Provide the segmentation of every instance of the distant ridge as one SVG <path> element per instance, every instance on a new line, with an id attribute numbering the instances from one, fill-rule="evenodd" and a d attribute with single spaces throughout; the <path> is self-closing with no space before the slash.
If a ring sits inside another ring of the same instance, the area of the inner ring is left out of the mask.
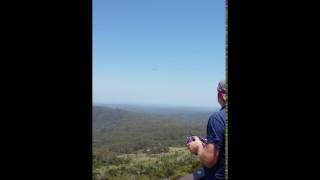
<path id="1" fill-rule="evenodd" d="M 167 114 L 161 111 L 162 114 L 146 113 L 124 110 L 125 109 L 98 106 L 92 106 L 93 130 L 93 145 L 96 147 L 108 147 L 112 150 L 118 151 L 122 148 L 125 151 L 132 151 L 137 150 L 142 147 L 149 147 L 158 146 L 160 142 L 166 146 L 184 146 L 186 135 L 187 137 L 191 131 L 192 134 L 204 136 L 206 131 L 206 125 L 209 113 L 202 113 L 194 112 L 187 114 L 183 112 Z"/>

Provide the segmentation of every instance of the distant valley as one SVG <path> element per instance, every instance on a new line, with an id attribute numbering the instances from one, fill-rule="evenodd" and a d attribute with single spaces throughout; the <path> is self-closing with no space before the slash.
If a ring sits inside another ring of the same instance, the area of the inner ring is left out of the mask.
<path id="1" fill-rule="evenodd" d="M 195 135 L 205 136 L 206 132 L 206 125 L 208 118 L 212 112 L 206 109 L 178 108 L 165 108 L 121 105 L 123 106 L 93 106 L 92 112 L 93 118 L 93 144 L 94 168 L 96 173 L 95 177 L 112 176 L 122 176 L 130 174 L 129 172 L 122 175 L 111 175 L 112 167 L 117 164 L 115 162 L 123 160 L 124 155 L 129 154 L 144 154 L 145 157 L 153 156 L 157 154 L 171 153 L 170 148 L 182 148 L 186 150 L 185 145 L 185 138 L 191 133 Z M 187 165 L 184 170 L 173 172 L 172 177 L 177 176 L 177 172 L 181 176 L 183 172 L 188 173 L 192 172 L 200 164 L 197 160 L 187 156 L 188 153 L 182 152 L 181 158 L 193 163 L 192 167 Z M 135 174 L 130 175 L 141 176 L 147 175 L 149 173 Z M 167 161 L 171 163 L 172 168 L 177 168 L 173 161 Z M 117 168 L 123 167 L 119 162 Z M 161 172 L 158 176 L 160 178 Z M 165 171 L 163 175 L 165 177 Z"/>

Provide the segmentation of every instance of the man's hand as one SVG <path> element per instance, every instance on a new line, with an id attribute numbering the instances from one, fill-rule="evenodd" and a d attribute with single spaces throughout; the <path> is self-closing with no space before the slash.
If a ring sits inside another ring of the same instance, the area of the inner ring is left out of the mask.
<path id="1" fill-rule="evenodd" d="M 193 136 L 194 139 L 196 139 L 188 144 L 187 145 L 187 146 L 189 150 L 192 154 L 197 155 L 199 150 L 202 149 L 203 149 L 203 144 L 201 140 L 196 136 Z"/>

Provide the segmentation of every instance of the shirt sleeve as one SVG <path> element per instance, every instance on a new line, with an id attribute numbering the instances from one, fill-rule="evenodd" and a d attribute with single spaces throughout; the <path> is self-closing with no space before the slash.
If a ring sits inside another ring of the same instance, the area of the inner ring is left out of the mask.
<path id="1" fill-rule="evenodd" d="M 210 143 L 217 145 L 217 146 L 220 150 L 222 142 L 224 134 L 224 129 L 222 124 L 220 123 L 219 122 L 218 115 L 216 113 L 211 116 L 210 117 L 208 121 L 207 128 L 207 142 Z"/>

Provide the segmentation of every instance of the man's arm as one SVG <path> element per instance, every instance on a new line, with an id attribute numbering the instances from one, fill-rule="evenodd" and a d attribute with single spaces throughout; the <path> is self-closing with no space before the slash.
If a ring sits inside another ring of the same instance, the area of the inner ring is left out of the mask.
<path id="1" fill-rule="evenodd" d="M 208 168 L 211 168 L 216 165 L 218 159 L 220 147 L 223 139 L 224 133 L 224 128 L 223 124 L 219 122 L 219 118 L 217 113 L 216 113 L 209 117 L 207 128 L 207 142 L 209 143 L 204 146 L 203 144 L 198 137 L 194 136 L 195 140 L 189 144 L 188 143 L 188 147 L 191 153 L 197 155 L 204 166 Z"/>
<path id="2" fill-rule="evenodd" d="M 219 150 L 218 150 L 217 146 L 212 143 L 206 144 L 204 147 L 203 144 L 197 136 L 194 136 L 195 140 L 187 145 L 191 153 L 196 155 L 200 158 L 199 159 L 204 166 L 208 168 L 212 168 L 217 162 L 219 154 Z"/>
<path id="3" fill-rule="evenodd" d="M 210 144 L 205 145 L 205 147 L 201 146 L 200 145 L 197 154 L 198 158 L 199 156 L 199 159 L 204 166 L 208 168 L 211 168 L 216 165 L 217 161 L 218 161 L 219 151 L 215 145 L 210 143 Z"/>

